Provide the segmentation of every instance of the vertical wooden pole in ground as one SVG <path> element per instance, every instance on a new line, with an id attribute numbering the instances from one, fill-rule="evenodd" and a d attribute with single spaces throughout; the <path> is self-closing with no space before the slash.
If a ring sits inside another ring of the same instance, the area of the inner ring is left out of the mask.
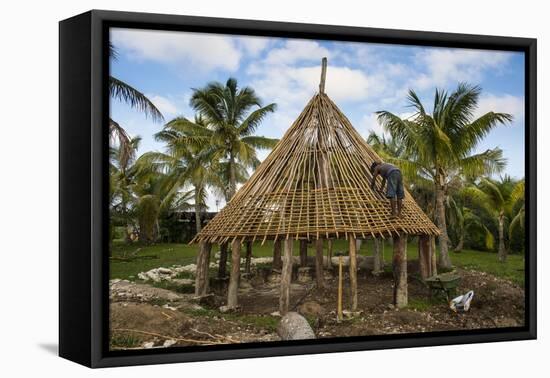
<path id="1" fill-rule="evenodd" d="M 408 303 L 407 280 L 407 258 L 406 254 L 407 242 L 407 237 L 404 235 L 393 237 L 394 250 L 393 255 L 393 272 L 394 280 L 393 303 L 396 307 L 401 308 L 406 307 Z"/>
<path id="2" fill-rule="evenodd" d="M 232 241 L 231 246 L 232 257 L 230 278 L 228 290 L 228 295 L 227 306 L 230 308 L 236 308 L 238 305 L 238 300 L 237 296 L 240 276 L 240 260 L 241 240 L 235 239 L 237 240 Z"/>
<path id="3" fill-rule="evenodd" d="M 317 288 L 320 289 L 324 287 L 324 282 L 323 259 L 323 239 L 320 238 L 316 240 L 316 258 L 315 263 Z"/>
<path id="4" fill-rule="evenodd" d="M 299 249 L 300 255 L 300 266 L 303 267 L 307 266 L 307 259 L 308 245 L 308 241 L 306 240 L 300 240 L 300 251 Z"/>
<path id="5" fill-rule="evenodd" d="M 282 267 L 280 288 L 279 311 L 281 316 L 283 316 L 288 312 L 290 300 L 290 288 L 292 272 L 292 264 L 293 258 L 292 254 L 293 244 L 293 239 L 285 239 L 283 242 L 283 246 Z"/>
<path id="6" fill-rule="evenodd" d="M 379 274 L 381 271 L 381 243 L 379 239 L 375 237 L 373 240 L 373 269 L 372 273 L 375 274 Z"/>
<path id="7" fill-rule="evenodd" d="M 277 270 L 281 269 L 282 265 L 281 254 L 281 241 L 282 240 L 278 239 L 274 241 L 273 250 L 273 258 L 272 269 L 277 269 Z"/>
<path id="8" fill-rule="evenodd" d="M 430 252 L 431 248 L 430 247 L 430 242 L 429 237 L 425 235 L 418 236 L 419 268 L 419 272 L 422 279 L 423 280 L 427 279 L 431 274 L 431 260 L 432 258 Z"/>
<path id="9" fill-rule="evenodd" d="M 436 246 L 435 237 L 431 236 L 430 237 L 430 243 L 431 249 L 430 247 L 431 261 L 431 274 L 432 276 L 437 275 L 437 265 Z"/>
<path id="10" fill-rule="evenodd" d="M 332 239 L 328 239 L 327 244 L 327 268 L 330 268 L 332 265 L 331 258 L 332 260 L 333 252 L 333 241 Z"/>
<path id="11" fill-rule="evenodd" d="M 351 310 L 356 312 L 358 303 L 357 288 L 357 253 L 356 248 L 357 246 L 355 237 L 349 237 L 349 272 L 350 278 Z"/>
<path id="12" fill-rule="evenodd" d="M 209 268 L 211 248 L 211 244 L 206 242 L 201 242 L 199 246 L 199 252 L 197 256 L 197 260 L 196 264 L 197 266 L 195 284 L 195 296 L 203 296 L 208 293 L 209 283 Z"/>
<path id="13" fill-rule="evenodd" d="M 342 299 L 343 295 L 343 257 L 341 254 L 338 258 L 338 264 L 339 268 L 338 273 L 339 271 L 338 278 L 338 291 L 337 316 L 337 320 L 340 321 L 343 319 Z"/>
<path id="14" fill-rule="evenodd" d="M 218 271 L 218 278 L 222 279 L 226 277 L 227 273 L 226 274 L 227 268 L 228 246 L 228 242 L 225 242 L 220 245 L 220 257 Z"/>
<path id="15" fill-rule="evenodd" d="M 250 274 L 251 270 L 251 266 L 252 250 L 252 243 L 251 241 L 247 241 L 245 245 L 246 245 L 246 251 L 245 268 L 245 272 L 246 274 Z"/>

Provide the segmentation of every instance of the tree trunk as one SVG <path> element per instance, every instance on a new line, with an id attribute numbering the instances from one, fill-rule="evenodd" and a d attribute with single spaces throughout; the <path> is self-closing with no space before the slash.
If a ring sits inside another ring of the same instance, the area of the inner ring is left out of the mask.
<path id="1" fill-rule="evenodd" d="M 356 254 L 357 256 L 356 249 L 357 245 L 356 243 L 356 239 L 350 236 L 349 243 L 349 267 L 351 299 L 351 310 L 356 312 L 358 303 L 357 290 L 357 263 Z"/>
<path id="2" fill-rule="evenodd" d="M 300 266 L 302 267 L 306 267 L 307 265 L 308 242 L 307 240 L 300 240 L 300 251 L 299 249 L 300 255 Z"/>
<path id="3" fill-rule="evenodd" d="M 196 265 L 197 265 L 195 285 L 195 296 L 203 296 L 208 294 L 209 282 L 209 269 L 211 248 L 212 244 L 205 242 L 201 242 L 199 248 L 199 253 L 197 257 Z"/>
<path id="4" fill-rule="evenodd" d="M 317 289 L 322 289 L 324 286 L 324 282 L 323 259 L 323 239 L 317 239 L 316 242 L 316 261 L 315 259 L 316 265 L 315 264 L 316 274 Z"/>
<path id="5" fill-rule="evenodd" d="M 292 258 L 293 240 L 291 239 L 285 239 L 283 243 L 284 247 L 282 262 L 283 264 L 281 278 L 280 290 L 279 311 L 281 316 L 284 316 L 288 312 L 290 300 L 290 288 L 292 272 L 292 266 L 293 256 Z"/>
<path id="6" fill-rule="evenodd" d="M 231 247 L 232 262 L 230 278 L 228 290 L 228 295 L 227 306 L 232 309 L 238 307 L 238 296 L 237 298 L 240 275 L 240 257 L 241 241 L 237 239 L 232 242 Z"/>
<path id="7" fill-rule="evenodd" d="M 448 249 L 449 238 L 448 237 L 446 221 L 445 214 L 445 197 L 444 188 L 436 182 L 436 216 L 437 226 L 441 233 L 439 237 L 440 255 L 440 264 L 443 268 L 447 269 L 451 269 L 451 263 L 449 254 Z"/>
<path id="8" fill-rule="evenodd" d="M 430 242 L 431 268 L 431 274 L 432 276 L 437 275 L 437 263 L 436 248 L 435 237 L 431 236 L 430 237 Z"/>
<path id="9" fill-rule="evenodd" d="M 504 216 L 501 212 L 501 214 L 499 214 L 498 225 L 499 239 L 498 258 L 500 262 L 506 262 L 507 257 L 507 253 L 505 245 L 504 234 Z"/>
<path id="10" fill-rule="evenodd" d="M 379 239 L 380 238 L 374 238 L 373 241 L 374 241 L 373 254 L 373 269 L 372 273 L 374 274 L 378 274 L 382 271 L 381 250 L 381 243 Z"/>
<path id="11" fill-rule="evenodd" d="M 228 250 L 228 246 L 227 242 L 225 242 L 220 245 L 220 256 L 218 272 L 218 278 L 221 279 L 225 278 L 227 274 L 227 264 Z"/>
<path id="12" fill-rule="evenodd" d="M 201 230 L 202 228 L 201 221 L 201 205 L 199 201 L 198 189 L 195 186 L 195 203 L 194 207 L 195 213 L 196 231 L 197 235 Z"/>
<path id="13" fill-rule="evenodd" d="M 278 239 L 274 241 L 273 250 L 273 259 L 272 268 L 277 270 L 281 269 L 282 265 L 281 252 L 281 241 L 282 240 Z"/>
<path id="14" fill-rule="evenodd" d="M 418 248 L 419 256 L 419 273 L 423 281 L 431 276 L 431 254 L 430 241 L 429 236 L 419 236 L 418 240 L 419 244 Z"/>
<path id="15" fill-rule="evenodd" d="M 235 160 L 234 156 L 230 153 L 229 162 L 229 186 L 227 202 L 229 202 L 235 194 L 236 192 L 236 173 Z"/>
<path id="16" fill-rule="evenodd" d="M 393 237 L 394 250 L 393 255 L 393 274 L 394 278 L 393 303 L 397 308 L 402 308 L 406 307 L 408 303 L 407 280 L 407 256 L 406 249 L 407 239 L 405 235 Z"/>
<path id="17" fill-rule="evenodd" d="M 464 236 L 465 238 L 464 232 L 465 231 L 461 230 L 458 243 L 457 244 L 455 248 L 454 247 L 454 252 L 456 252 L 458 253 L 462 251 L 464 247 Z"/>
<path id="18" fill-rule="evenodd" d="M 327 244 L 327 268 L 330 268 L 332 265 L 331 258 L 332 260 L 333 252 L 333 241 L 332 239 L 328 239 Z"/>
<path id="19" fill-rule="evenodd" d="M 247 241 L 246 244 L 246 252 L 245 269 L 245 273 L 250 274 L 251 270 L 251 266 L 252 250 L 252 243 L 251 241 Z"/>

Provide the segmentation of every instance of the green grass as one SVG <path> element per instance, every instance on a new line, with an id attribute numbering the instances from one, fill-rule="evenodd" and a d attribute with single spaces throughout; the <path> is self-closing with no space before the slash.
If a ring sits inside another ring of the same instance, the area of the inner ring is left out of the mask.
<path id="1" fill-rule="evenodd" d="M 222 313 L 213 309 L 202 308 L 200 309 L 187 309 L 183 311 L 194 317 L 220 317 L 230 321 L 239 322 L 244 325 L 248 325 L 267 330 L 270 332 L 275 332 L 280 320 L 279 317 L 268 315 L 246 315 L 235 313 Z"/>
<path id="2" fill-rule="evenodd" d="M 427 298 L 409 298 L 408 301 L 408 308 L 411 309 L 419 311 L 426 311 L 436 304 L 437 302 L 434 301 Z"/>
<path id="3" fill-rule="evenodd" d="M 137 279 L 137 273 L 159 267 L 168 267 L 174 265 L 183 265 L 194 263 L 198 249 L 198 245 L 176 244 L 158 244 L 150 246 L 142 246 L 135 244 L 127 245 L 122 242 L 114 242 L 110 267 L 110 278 Z M 524 259 L 522 255 L 509 255 L 507 263 L 498 263 L 497 254 L 493 252 L 485 252 L 469 250 L 465 250 L 460 253 L 451 252 L 451 261 L 455 266 L 482 271 L 507 279 L 523 286 L 524 282 Z M 253 257 L 272 256 L 273 246 L 272 241 L 268 241 L 262 246 L 260 242 L 256 242 L 253 247 Z M 418 243 L 413 241 L 408 244 L 407 252 L 410 260 L 418 259 Z M 373 247 L 373 242 L 371 240 L 362 243 L 359 254 L 366 255 L 372 255 Z M 336 240 L 333 245 L 333 252 L 349 250 L 346 240 Z M 391 262 L 392 248 L 389 242 L 384 242 L 383 254 L 386 263 Z M 295 241 L 294 248 L 294 255 L 299 255 L 299 244 Z M 308 254 L 314 255 L 314 245 L 310 244 Z M 219 247 L 215 245 L 212 250 L 213 255 L 218 251 Z"/>

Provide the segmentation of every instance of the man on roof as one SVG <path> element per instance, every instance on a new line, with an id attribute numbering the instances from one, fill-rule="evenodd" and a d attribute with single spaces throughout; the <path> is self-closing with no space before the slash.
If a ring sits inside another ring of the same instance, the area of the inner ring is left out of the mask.
<path id="1" fill-rule="evenodd" d="M 370 170 L 373 176 L 371 186 L 372 190 L 376 190 L 376 179 L 379 174 L 382 178 L 382 184 L 380 190 L 383 194 L 385 184 L 387 184 L 385 196 L 390 199 L 392 215 L 394 217 L 401 217 L 402 203 L 404 196 L 404 192 L 402 174 L 399 168 L 394 165 L 387 163 L 374 161 L 371 166 Z"/>

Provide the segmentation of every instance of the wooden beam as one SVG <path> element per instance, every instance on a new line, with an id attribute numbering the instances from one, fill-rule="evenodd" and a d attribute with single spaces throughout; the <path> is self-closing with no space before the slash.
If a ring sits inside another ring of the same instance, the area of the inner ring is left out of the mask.
<path id="1" fill-rule="evenodd" d="M 245 266 L 245 272 L 246 274 L 250 274 L 251 270 L 252 247 L 252 243 L 251 241 L 247 241 L 245 245 L 246 245 Z"/>
<path id="2" fill-rule="evenodd" d="M 290 288 L 292 272 L 292 264 L 293 258 L 292 254 L 293 246 L 293 239 L 285 239 L 283 243 L 283 253 L 282 262 L 283 264 L 281 278 L 280 290 L 279 311 L 281 316 L 283 316 L 288 312 L 290 300 Z"/>
<path id="3" fill-rule="evenodd" d="M 282 240 L 278 239 L 274 241 L 273 250 L 273 258 L 272 269 L 281 269 L 282 265 L 281 254 L 281 241 Z"/>
<path id="4" fill-rule="evenodd" d="M 232 242 L 231 246 L 232 258 L 231 264 L 232 262 L 228 291 L 228 295 L 227 306 L 230 308 L 236 308 L 238 305 L 238 296 L 237 298 L 240 275 L 240 259 L 241 241 L 237 239 Z"/>
<path id="5" fill-rule="evenodd" d="M 382 271 L 381 246 L 381 242 L 379 238 L 374 238 L 373 241 L 374 246 L 373 249 L 373 274 L 378 274 Z"/>
<path id="6" fill-rule="evenodd" d="M 419 273 L 423 281 L 431 276 L 431 265 L 430 242 L 429 237 L 425 235 L 421 235 L 418 239 L 419 244 L 418 247 L 419 256 L 418 254 L 419 264 Z"/>
<path id="7" fill-rule="evenodd" d="M 315 263 L 317 288 L 320 289 L 324 287 L 324 282 L 323 259 L 323 239 L 320 238 L 316 240 L 316 256 Z"/>
<path id="8" fill-rule="evenodd" d="M 404 235 L 400 236 L 393 236 L 393 243 L 394 247 L 393 256 L 393 273 L 394 279 L 393 300 L 393 304 L 398 308 L 402 308 L 407 306 L 408 302 L 407 277 L 407 256 L 406 252 L 407 244 L 407 237 Z"/>
<path id="9" fill-rule="evenodd" d="M 228 244 L 227 242 L 220 244 L 220 257 L 218 271 L 218 278 L 221 279 L 225 278 L 227 274 L 227 266 L 228 248 Z"/>
<path id="10" fill-rule="evenodd" d="M 349 272 L 350 278 L 351 310 L 356 312 L 358 303 L 357 288 L 357 256 L 356 258 L 357 253 L 356 249 L 357 245 L 356 243 L 356 239 L 350 236 L 349 241 Z"/>
<path id="11" fill-rule="evenodd" d="M 331 258 L 332 260 L 333 252 L 333 241 L 332 239 L 328 239 L 327 244 L 327 268 L 330 268 L 332 265 Z"/>
<path id="12" fill-rule="evenodd" d="M 321 93 L 325 93 L 326 72 L 327 70 L 327 59 L 328 58 L 324 57 L 322 59 L 321 76 L 319 88 L 319 92 Z"/>
<path id="13" fill-rule="evenodd" d="M 211 243 L 205 242 L 201 242 L 199 246 L 199 252 L 197 256 L 197 260 L 196 264 L 197 266 L 195 284 L 195 296 L 203 296 L 208 294 L 209 284 L 209 269 L 211 249 L 212 246 Z"/>

